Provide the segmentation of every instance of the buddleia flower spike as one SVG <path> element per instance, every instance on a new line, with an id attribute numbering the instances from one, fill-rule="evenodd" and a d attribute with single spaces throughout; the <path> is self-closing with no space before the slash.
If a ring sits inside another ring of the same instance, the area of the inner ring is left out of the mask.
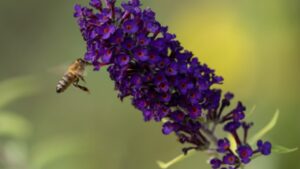
<path id="1" fill-rule="evenodd" d="M 93 63 L 95 70 L 106 68 L 111 78 L 115 83 L 115 88 L 118 92 L 118 97 L 122 100 L 127 97 L 131 99 L 133 106 L 142 112 L 145 121 L 153 121 L 162 122 L 162 133 L 166 135 L 174 133 L 181 144 L 188 145 L 183 150 L 184 155 L 196 151 L 212 151 L 218 155 L 211 159 L 209 163 L 213 169 L 224 168 L 237 169 L 251 162 L 253 157 L 260 154 L 267 155 L 271 154 L 272 144 L 268 141 L 257 140 L 257 145 L 249 144 L 248 137 L 249 131 L 253 124 L 246 121 L 245 116 L 246 107 L 239 101 L 233 110 L 227 110 L 234 95 L 229 92 L 225 93 L 220 89 L 211 86 L 223 84 L 223 78 L 215 74 L 214 70 L 198 60 L 191 52 L 185 49 L 176 38 L 175 34 L 170 33 L 167 26 L 163 26 L 156 19 L 155 13 L 150 8 L 142 9 L 140 0 L 131 0 L 121 3 L 121 7 L 117 7 L 114 0 L 90 0 L 92 8 L 76 5 L 74 15 L 77 21 L 86 44 L 87 50 L 84 57 L 86 61 Z M 222 126 L 224 132 L 229 134 L 233 139 L 217 137 L 215 130 L 217 126 Z M 175 162 L 185 156 L 181 155 Z M 236 145 L 234 149 L 232 145 Z"/>

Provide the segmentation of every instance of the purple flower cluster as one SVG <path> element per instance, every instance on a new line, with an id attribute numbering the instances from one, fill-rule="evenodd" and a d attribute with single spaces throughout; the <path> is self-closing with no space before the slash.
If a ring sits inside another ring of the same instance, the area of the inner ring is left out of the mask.
<path id="1" fill-rule="evenodd" d="M 87 50 L 84 59 L 94 64 L 94 70 L 98 70 L 102 67 L 107 66 L 111 78 L 115 83 L 115 87 L 119 92 L 118 96 L 122 101 L 127 95 L 131 97 L 133 105 L 142 112 L 145 121 L 155 120 L 164 122 L 162 132 L 167 135 L 171 133 L 175 133 L 180 143 L 188 143 L 193 146 L 182 149 L 186 154 L 190 149 L 205 150 L 209 148 L 211 143 L 216 143 L 218 146 L 217 152 L 225 154 L 222 161 L 216 158 L 211 160 L 212 168 L 218 168 L 222 165 L 226 164 L 237 167 L 242 163 L 248 163 L 252 155 L 258 152 L 266 155 L 270 153 L 271 143 L 258 141 L 258 149 L 254 152 L 246 142 L 248 130 L 252 125 L 242 121 L 245 117 L 245 107 L 239 102 L 236 108 L 223 116 L 223 110 L 230 105 L 230 101 L 234 95 L 227 92 L 222 100 L 222 90 L 212 88 L 212 84 L 222 84 L 223 78 L 214 74 L 214 70 L 209 68 L 206 64 L 201 64 L 195 56 L 189 51 L 185 50 L 177 40 L 175 35 L 168 32 L 168 27 L 162 26 L 155 18 L 155 13 L 150 9 L 141 9 L 141 4 L 139 0 L 130 0 L 122 3 L 121 7 L 115 7 L 115 0 L 106 0 L 105 5 L 99 0 L 91 0 L 89 4 L 97 10 L 77 5 L 75 7 L 75 16 L 80 27 L 83 37 L 87 44 Z M 219 124 L 224 124 L 224 130 L 232 134 L 238 146 L 236 153 L 231 152 L 229 141 L 225 139 L 219 140 L 214 134 L 214 129 Z M 240 139 L 236 131 L 240 128 L 244 128 L 244 140 Z M 210 123 L 212 126 L 211 130 L 209 127 Z"/>
<path id="2" fill-rule="evenodd" d="M 248 164 L 253 156 L 261 154 L 264 155 L 269 155 L 271 152 L 271 147 L 272 147 L 271 143 L 267 141 L 263 143 L 261 140 L 257 141 L 257 148 L 254 150 L 248 143 L 247 139 L 248 135 L 248 131 L 253 124 L 254 123 L 248 123 L 244 121 L 246 108 L 245 108 L 240 101 L 235 108 L 229 112 L 222 115 L 224 108 L 230 105 L 230 101 L 233 97 L 233 94 L 227 93 L 224 97 L 221 102 L 222 102 L 218 112 L 217 118 L 212 119 L 215 127 L 218 124 L 224 124 L 223 130 L 231 134 L 234 139 L 234 141 L 237 146 L 237 150 L 232 150 L 230 141 L 226 138 L 222 139 L 218 139 L 216 144 L 217 146 L 216 152 L 223 155 L 223 159 L 215 158 L 211 159 L 210 163 L 213 169 L 221 168 L 222 169 L 226 169 L 225 165 L 230 169 L 236 169 L 243 165 Z M 244 131 L 242 132 L 243 136 L 241 138 L 238 133 L 238 129 L 242 129 Z"/>
<path id="3" fill-rule="evenodd" d="M 257 143 L 257 149 L 253 150 L 247 143 L 239 144 L 237 149 L 235 153 L 230 149 L 230 143 L 228 139 L 224 138 L 225 139 L 219 139 L 217 145 L 217 150 L 220 154 L 224 154 L 223 159 L 216 158 L 210 159 L 210 163 L 213 169 L 217 169 L 221 167 L 221 165 L 226 165 L 233 169 L 238 168 L 243 164 L 248 164 L 253 156 L 257 154 L 268 155 L 271 153 L 271 143 L 267 141 L 264 144 L 260 139 Z"/>

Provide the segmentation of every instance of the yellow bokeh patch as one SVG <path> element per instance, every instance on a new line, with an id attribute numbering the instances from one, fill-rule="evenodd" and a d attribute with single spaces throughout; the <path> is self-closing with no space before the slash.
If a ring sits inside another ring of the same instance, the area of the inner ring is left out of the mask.
<path id="1" fill-rule="evenodd" d="M 225 78 L 225 82 L 229 88 L 239 88 L 241 85 L 250 87 L 251 77 L 252 71 L 255 71 L 254 47 L 252 38 L 247 32 L 246 28 L 243 27 L 242 22 L 235 11 L 235 9 L 229 6 L 215 5 L 207 5 L 199 9 L 199 5 L 194 4 L 187 7 L 183 7 L 184 11 L 180 12 L 180 10 L 172 17 L 173 19 L 170 24 L 170 31 L 176 33 L 178 39 L 186 49 L 191 50 L 195 55 L 199 57 L 202 63 L 206 63 L 211 67 L 215 69 L 218 75 L 222 75 Z M 244 76 L 246 73 L 247 77 Z"/>

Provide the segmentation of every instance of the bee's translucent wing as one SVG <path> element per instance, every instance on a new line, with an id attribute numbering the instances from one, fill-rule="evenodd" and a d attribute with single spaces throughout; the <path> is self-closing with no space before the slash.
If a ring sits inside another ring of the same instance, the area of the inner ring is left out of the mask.
<path id="1" fill-rule="evenodd" d="M 62 75 L 67 71 L 69 64 L 65 63 L 67 64 L 54 65 L 56 66 L 51 67 L 46 70 L 47 72 L 47 73 L 59 75 Z"/>
<path id="2" fill-rule="evenodd" d="M 64 73 L 66 73 L 68 69 L 68 67 L 73 63 L 71 62 L 66 63 L 68 62 L 61 64 L 53 66 L 47 69 L 47 73 L 59 75 L 64 75 Z M 83 76 L 86 76 L 87 75 L 87 71 L 84 71 Z"/>

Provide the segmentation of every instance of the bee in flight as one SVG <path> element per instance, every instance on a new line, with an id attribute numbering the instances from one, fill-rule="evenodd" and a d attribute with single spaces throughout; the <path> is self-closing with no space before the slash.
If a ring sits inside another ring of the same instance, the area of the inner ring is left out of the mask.
<path id="1" fill-rule="evenodd" d="M 78 84 L 81 79 L 84 83 L 85 81 L 85 80 L 83 76 L 84 74 L 85 68 L 87 65 L 91 65 L 92 64 L 80 58 L 68 67 L 68 69 L 64 75 L 58 83 L 56 87 L 56 91 L 57 93 L 61 93 L 65 91 L 72 83 L 73 85 L 73 86 L 78 88 L 86 92 L 89 92 L 89 89 L 86 87 Z"/>

